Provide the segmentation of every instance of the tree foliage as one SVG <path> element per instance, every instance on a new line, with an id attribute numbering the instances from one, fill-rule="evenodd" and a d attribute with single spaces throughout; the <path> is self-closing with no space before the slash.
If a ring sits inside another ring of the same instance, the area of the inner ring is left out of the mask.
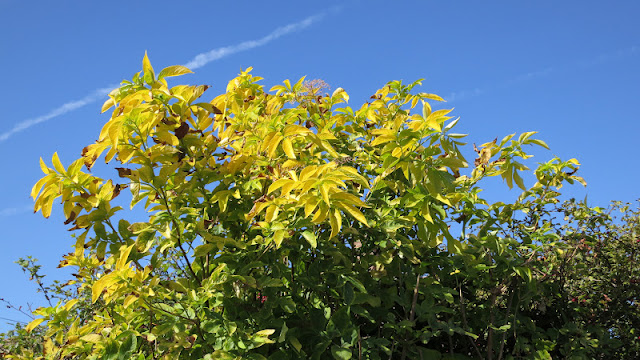
<path id="1" fill-rule="evenodd" d="M 166 78 L 191 72 L 182 66 L 171 66 L 156 74 L 145 55 L 142 71 L 110 93 L 102 111 L 112 111 L 96 142 L 84 148 L 81 157 L 65 168 L 54 153 L 51 167 L 41 160 L 44 176 L 32 189 L 36 209 L 48 218 L 57 200 L 75 237 L 75 247 L 60 264 L 75 267 L 74 294 L 52 306 L 38 309 L 27 330 L 45 328 L 41 352 L 25 349 L 10 356 L 15 358 L 164 359 L 184 358 L 227 359 L 325 359 L 522 359 L 605 357 L 637 353 L 638 310 L 634 294 L 638 294 L 637 214 L 626 209 L 624 225 L 616 225 L 608 214 L 579 202 L 559 203 L 559 189 L 566 183 L 585 182 L 576 175 L 579 161 L 554 158 L 531 171 L 525 164 L 528 146 L 548 147 L 530 131 L 473 147 L 478 154 L 470 171 L 462 152 L 464 135 L 451 132 L 458 120 L 451 120 L 449 110 L 431 108 L 440 96 L 414 91 L 420 83 L 389 82 L 357 110 L 348 106 L 349 95 L 341 88 L 324 95 L 324 84 L 286 81 L 266 92 L 249 68 L 227 84 L 226 91 L 209 101 L 201 99 L 210 86 L 168 85 Z M 482 180 L 495 175 L 523 191 L 517 201 L 490 203 L 480 197 Z M 131 194 L 130 205 L 144 208 L 146 220 L 130 223 L 115 199 L 127 187 Z M 112 179 L 102 179 L 90 170 L 101 157 L 108 163 L 119 162 Z M 526 178 L 535 178 L 532 187 L 525 187 Z"/>

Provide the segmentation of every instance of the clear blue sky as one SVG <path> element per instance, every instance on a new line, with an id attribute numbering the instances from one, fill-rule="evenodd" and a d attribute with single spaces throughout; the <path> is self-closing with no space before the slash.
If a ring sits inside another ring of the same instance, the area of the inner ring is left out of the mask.
<path id="1" fill-rule="evenodd" d="M 206 96 L 219 93 L 241 68 L 252 66 L 268 87 L 285 79 L 322 78 L 334 88 L 343 87 L 351 94 L 351 105 L 357 107 L 388 80 L 426 78 L 422 90 L 443 95 L 461 118 L 457 131 L 471 134 L 468 141 L 480 143 L 515 132 L 537 130 L 552 148 L 551 152 L 535 152 L 537 162 L 557 155 L 565 159 L 576 157 L 582 162 L 580 173 L 590 185 L 568 190 L 570 195 L 582 199 L 587 194 L 591 204 L 604 206 L 612 199 L 631 201 L 640 198 L 639 122 L 640 72 L 640 1 L 562 1 L 324 1 L 221 2 L 207 1 L 44 1 L 0 0 L 0 70 L 3 82 L 0 92 L 0 144 L 2 172 L 0 199 L 0 296 L 18 305 L 44 303 L 14 261 L 27 254 L 39 258 L 49 279 L 64 278 L 67 272 L 55 269 L 59 259 L 73 244 L 58 213 L 47 220 L 31 212 L 30 186 L 42 175 L 37 162 L 40 155 L 48 161 L 55 150 L 66 165 L 79 156 L 81 149 L 95 139 L 106 117 L 98 113 L 103 100 L 98 91 L 138 72 L 146 49 L 156 70 L 173 64 L 198 64 L 197 73 L 179 78 L 181 82 L 212 85 Z M 0 309 L 0 317 L 29 320 L 6 309 Z"/>

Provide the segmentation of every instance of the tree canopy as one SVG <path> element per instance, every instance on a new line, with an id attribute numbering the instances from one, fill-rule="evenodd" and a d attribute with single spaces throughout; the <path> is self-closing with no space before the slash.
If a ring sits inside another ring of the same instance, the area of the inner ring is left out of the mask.
<path id="1" fill-rule="evenodd" d="M 192 72 L 183 66 L 171 66 L 156 73 L 145 54 L 142 71 L 110 93 L 101 111 L 112 111 L 96 142 L 84 148 L 81 157 L 65 168 L 55 153 L 50 166 L 41 161 L 43 176 L 32 189 L 36 210 L 48 218 L 59 200 L 76 245 L 60 265 L 75 267 L 75 278 L 65 286 L 72 290 L 57 304 L 34 311 L 38 317 L 25 328 L 43 336 L 39 346 L 23 346 L 8 354 L 9 358 L 84 359 L 308 359 L 503 359 L 608 358 L 638 354 L 638 304 L 638 213 L 619 203 L 625 217 L 616 223 L 609 212 L 576 201 L 560 202 L 560 190 L 565 184 L 586 183 L 577 174 L 578 160 L 553 158 L 528 169 L 529 148 L 548 146 L 532 132 L 514 134 L 473 147 L 478 156 L 470 167 L 462 152 L 464 135 L 452 132 L 458 120 L 450 118 L 450 110 L 431 107 L 443 98 L 416 90 L 422 82 L 389 81 L 359 108 L 349 107 L 349 94 L 340 87 L 330 94 L 323 81 L 287 81 L 266 91 L 248 68 L 228 83 L 225 93 L 203 100 L 210 86 L 168 85 L 167 78 Z M 500 176 L 508 188 L 520 188 L 521 194 L 516 201 L 488 203 L 480 194 L 485 178 Z M 130 191 L 130 207 L 143 208 L 147 219 L 133 223 L 115 198 Z M 99 158 L 112 165 L 113 178 L 100 178 L 90 170 Z"/>

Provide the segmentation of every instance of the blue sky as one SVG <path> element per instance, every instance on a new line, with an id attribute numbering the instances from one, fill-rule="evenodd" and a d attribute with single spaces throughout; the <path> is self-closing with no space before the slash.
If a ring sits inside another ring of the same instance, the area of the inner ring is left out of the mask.
<path id="1" fill-rule="evenodd" d="M 515 132 L 535 130 L 551 146 L 551 151 L 536 151 L 535 161 L 545 161 L 556 155 L 566 159 L 576 157 L 583 163 L 579 174 L 586 178 L 589 187 L 567 189 L 567 196 L 588 197 L 590 204 L 604 206 L 611 200 L 633 201 L 640 198 L 638 144 L 640 112 L 640 28 L 637 24 L 640 3 L 633 1 L 606 2 L 586 1 L 438 1 L 213 2 L 201 1 L 168 2 L 164 1 L 34 1 L 0 0 L 0 70 L 3 82 L 0 92 L 0 147 L 3 172 L 0 196 L 0 271 L 0 296 L 17 305 L 44 305 L 41 298 L 14 261 L 29 254 L 41 260 L 47 279 L 64 278 L 67 272 L 55 269 L 59 259 L 73 244 L 58 213 L 47 220 L 31 213 L 30 187 L 41 175 L 37 160 L 41 156 L 48 161 L 56 150 L 65 165 L 79 156 L 81 149 L 95 139 L 107 115 L 98 114 L 106 89 L 140 70 L 145 49 L 156 69 L 175 64 L 194 64 L 195 73 L 177 79 L 181 82 L 212 85 L 207 97 L 220 93 L 240 69 L 251 66 L 269 88 L 285 79 L 322 78 L 333 88 L 342 87 L 351 95 L 350 105 L 357 107 L 388 80 L 425 78 L 422 90 L 442 95 L 460 118 L 457 132 L 470 134 L 468 142 L 482 143 Z M 24 321 L 29 319 L 6 309 L 0 309 L 0 317 Z M 513 197 L 515 192 L 494 191 L 492 198 Z"/>

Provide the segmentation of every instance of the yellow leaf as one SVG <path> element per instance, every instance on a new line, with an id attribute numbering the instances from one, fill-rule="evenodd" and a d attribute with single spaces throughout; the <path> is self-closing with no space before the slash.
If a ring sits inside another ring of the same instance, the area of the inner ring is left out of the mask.
<path id="1" fill-rule="evenodd" d="M 310 177 L 314 175 L 317 169 L 317 166 L 315 165 L 311 165 L 306 167 L 301 171 L 299 178 L 300 181 L 303 181 Z"/>
<path id="2" fill-rule="evenodd" d="M 289 195 L 289 194 L 294 187 L 296 187 L 296 182 L 292 180 L 291 181 L 291 182 L 287 184 L 286 184 L 282 187 L 281 194 L 282 197 Z"/>
<path id="3" fill-rule="evenodd" d="M 138 296 L 134 295 L 130 295 L 126 297 L 123 303 L 124 308 L 127 308 L 137 301 L 139 299 Z"/>
<path id="4" fill-rule="evenodd" d="M 101 113 L 103 113 L 113 106 L 115 105 L 115 100 L 112 98 L 108 98 L 110 99 L 106 100 L 102 106 L 101 111 Z"/>
<path id="5" fill-rule="evenodd" d="M 341 203 L 340 202 L 339 206 L 353 217 L 357 220 L 362 223 L 366 226 L 369 226 L 367 221 L 364 215 L 357 209 L 353 206 L 347 204 Z"/>
<path id="6" fill-rule="evenodd" d="M 50 174 L 45 176 L 36 182 L 31 191 L 31 197 L 35 200 L 45 184 L 46 183 L 50 180 L 56 176 L 52 174 Z"/>
<path id="7" fill-rule="evenodd" d="M 292 143 L 288 138 L 284 138 L 282 142 L 283 149 L 286 155 L 291 159 L 296 159 L 296 157 L 293 148 Z"/>
<path id="8" fill-rule="evenodd" d="M 440 194 L 436 194 L 435 198 L 445 204 L 449 206 L 453 206 L 449 200 L 450 199 L 448 199 L 444 197 Z"/>
<path id="9" fill-rule="evenodd" d="M 80 300 L 77 299 L 73 299 L 69 301 L 64 305 L 64 309 L 68 311 Z"/>
<path id="10" fill-rule="evenodd" d="M 58 155 L 55 151 L 52 157 L 52 162 L 57 172 L 61 174 L 65 174 L 66 172 L 64 167 L 60 161 Z"/>
<path id="11" fill-rule="evenodd" d="M 281 134 L 278 133 L 273 136 L 274 137 L 270 140 L 269 144 L 268 155 L 272 160 L 275 156 L 279 143 L 282 141 L 283 137 Z"/>
<path id="12" fill-rule="evenodd" d="M 435 94 L 424 93 L 420 93 L 420 97 L 421 95 L 424 99 L 425 98 L 432 100 L 441 101 L 445 101 L 443 98 Z"/>
<path id="13" fill-rule="evenodd" d="M 174 135 L 170 133 L 166 130 L 156 131 L 155 135 L 158 139 L 159 140 L 165 143 L 170 145 L 175 146 L 179 145 L 179 139 Z"/>
<path id="14" fill-rule="evenodd" d="M 285 137 L 289 137 L 292 135 L 311 133 L 312 133 L 312 131 L 305 127 L 298 125 L 292 124 L 288 124 L 284 129 L 284 135 Z"/>
<path id="15" fill-rule="evenodd" d="M 268 134 L 264 138 L 261 145 L 260 150 L 261 151 L 266 151 L 270 144 L 270 142 L 272 139 L 276 134 L 276 132 L 272 132 Z"/>
<path id="16" fill-rule="evenodd" d="M 291 182 L 293 182 L 293 180 L 284 178 L 285 179 L 279 179 L 274 182 L 270 185 L 268 189 L 267 194 L 269 194 L 287 184 Z"/>
<path id="17" fill-rule="evenodd" d="M 322 223 L 326 218 L 328 214 L 328 208 L 327 206 L 321 205 L 318 211 L 317 211 L 312 219 L 312 222 L 316 224 Z"/>
<path id="18" fill-rule="evenodd" d="M 340 87 L 336 89 L 331 96 L 333 98 L 337 96 L 338 96 L 348 102 L 349 98 L 349 96 L 343 88 Z"/>
<path id="19" fill-rule="evenodd" d="M 121 251 L 120 256 L 118 260 L 116 265 L 116 269 L 122 269 L 127 263 L 128 258 L 131 251 L 135 244 L 132 244 L 132 245 L 124 247 L 124 248 L 125 249 L 119 251 Z M 121 248 L 122 249 L 122 245 Z"/>
<path id="20" fill-rule="evenodd" d="M 39 319 L 35 319 L 28 324 L 25 328 L 25 330 L 29 333 L 36 327 L 42 323 L 45 319 L 46 318 L 37 318 Z"/>
<path id="21" fill-rule="evenodd" d="M 305 213 L 305 217 L 308 217 L 315 209 L 318 205 L 318 203 L 317 198 L 313 197 L 310 197 L 306 202 L 304 208 Z"/>
<path id="22" fill-rule="evenodd" d="M 92 285 L 92 303 L 95 303 L 97 301 L 104 289 L 115 283 L 119 279 L 114 275 L 117 273 L 113 272 L 106 275 L 104 275 L 99 279 Z"/>
<path id="23" fill-rule="evenodd" d="M 349 203 L 351 203 L 347 205 L 352 205 L 360 207 L 369 207 L 361 199 L 356 196 L 346 192 L 339 192 L 332 195 L 332 198 L 343 200 Z"/>
<path id="24" fill-rule="evenodd" d="M 516 170 L 513 174 L 513 179 L 518 187 L 523 190 L 526 190 L 523 180 Z"/>
<path id="25" fill-rule="evenodd" d="M 396 134 L 396 131 L 392 130 L 393 129 L 382 128 L 380 129 L 373 129 L 371 132 L 372 135 L 380 136 L 385 135 L 392 136 Z"/>
<path id="26" fill-rule="evenodd" d="M 42 205 L 42 215 L 46 218 L 48 218 L 50 215 L 52 210 L 53 202 L 55 198 L 54 196 L 51 196 L 47 198 Z"/>
<path id="27" fill-rule="evenodd" d="M 265 221 L 268 222 L 272 222 L 277 216 L 279 212 L 279 208 L 277 206 L 273 205 L 272 205 L 268 207 L 265 214 Z"/>
<path id="28" fill-rule="evenodd" d="M 333 238 L 338 234 L 340 230 L 340 226 L 337 219 L 335 215 L 335 211 L 330 213 L 329 220 L 331 228 L 331 231 L 329 239 Z"/>
<path id="29" fill-rule="evenodd" d="M 321 194 L 324 201 L 327 205 L 328 206 L 330 205 L 329 194 L 329 189 L 330 185 L 325 183 L 324 183 L 320 185 L 319 189 Z"/>
<path id="30" fill-rule="evenodd" d="M 375 146 L 381 144 L 394 140 L 395 140 L 396 137 L 394 133 L 393 135 L 382 135 L 377 137 L 371 142 L 371 146 Z"/>
<path id="31" fill-rule="evenodd" d="M 40 166 L 43 173 L 48 174 L 51 172 L 51 169 L 48 168 L 42 158 L 40 158 Z"/>
<path id="32" fill-rule="evenodd" d="M 307 193 L 310 189 L 316 185 L 317 181 L 316 177 L 311 179 L 305 180 L 306 181 L 302 182 L 302 186 L 298 185 L 299 190 L 300 188 L 299 195 L 303 195 Z"/>

